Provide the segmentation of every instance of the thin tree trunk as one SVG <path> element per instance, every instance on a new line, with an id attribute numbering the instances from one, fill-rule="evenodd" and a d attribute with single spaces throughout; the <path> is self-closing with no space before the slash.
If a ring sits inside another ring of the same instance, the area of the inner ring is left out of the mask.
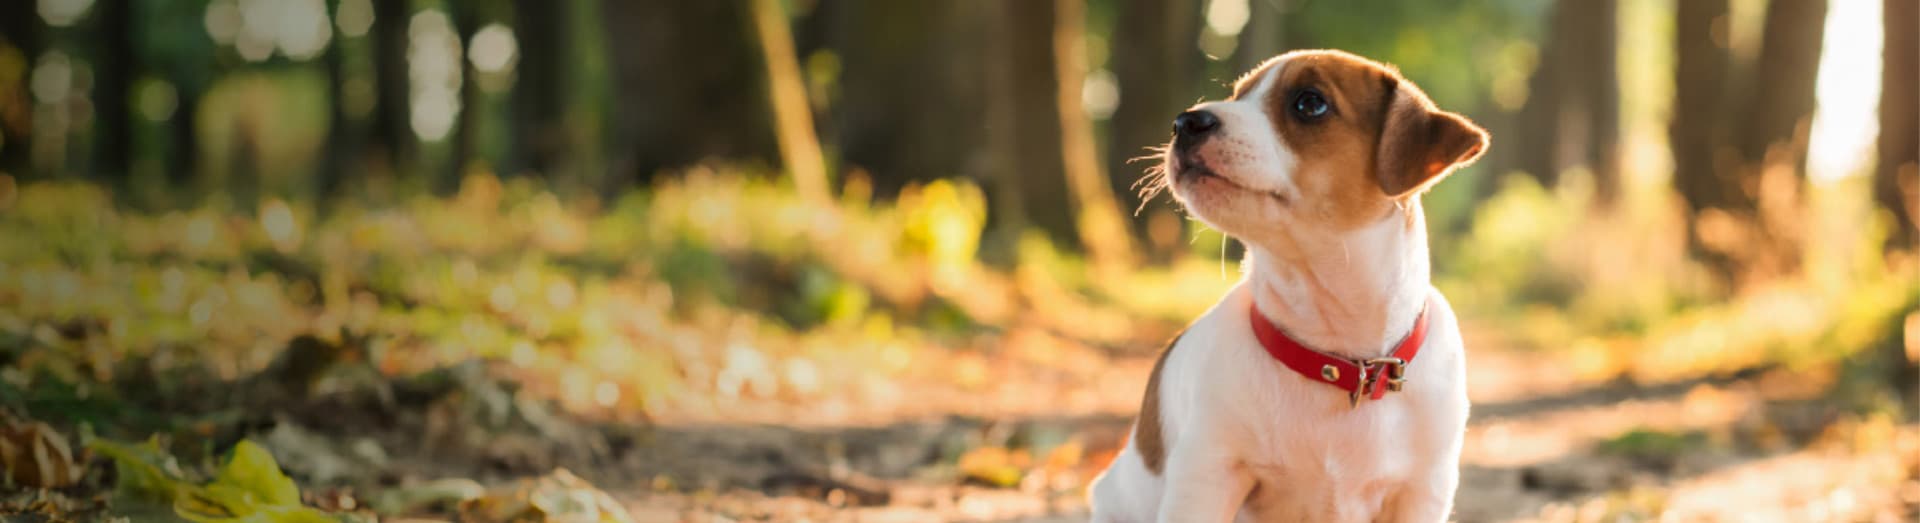
<path id="1" fill-rule="evenodd" d="M 1596 203 L 1603 208 L 1612 205 L 1619 193 L 1618 153 L 1620 125 L 1617 63 L 1615 46 L 1617 7 L 1615 0 L 1570 0 L 1555 3 L 1540 64 L 1530 81 L 1528 100 L 1519 117 L 1526 131 L 1517 136 L 1519 166 L 1546 187 L 1558 186 L 1562 170 L 1583 165 L 1592 174 L 1596 192 Z"/>
<path id="2" fill-rule="evenodd" d="M 344 189 L 353 185 L 350 178 L 359 172 L 355 165 L 359 158 L 362 142 L 357 129 L 353 129 L 344 104 L 348 76 L 344 55 L 347 51 L 345 42 L 335 41 L 325 52 L 323 57 L 331 91 L 329 98 L 331 107 L 329 133 L 321 159 L 322 165 L 316 174 L 319 178 L 319 192 L 321 197 L 329 199 L 341 197 Z M 338 12 L 336 7 L 329 12 Z"/>
<path id="3" fill-rule="evenodd" d="M 646 183 L 657 173 L 710 160 L 775 163 L 781 159 L 765 88 L 766 83 L 749 2 L 710 0 L 623 0 L 597 5 L 602 17 L 614 88 L 618 94 L 611 106 L 618 168 Z M 581 90 L 572 84 L 588 64 L 561 54 L 555 73 L 565 79 L 557 104 L 567 105 Z M 583 53 L 570 29 L 579 29 L 571 13 L 564 13 L 557 38 L 568 52 Z M 584 155 L 577 143 L 550 158 L 556 163 L 569 163 Z M 556 121 L 556 137 L 578 132 Z M 541 9 L 536 2 L 527 2 L 522 9 Z"/>
<path id="4" fill-rule="evenodd" d="M 1741 127 L 1742 177 L 1756 199 L 1749 252 L 1742 264 L 1741 279 L 1797 273 L 1801 265 L 1802 220 L 1801 189 L 1806 177 L 1806 161 L 1828 0 L 1773 0 L 1768 3 L 1761 50 L 1748 85 L 1756 89 L 1746 106 L 1747 123 Z"/>
<path id="5" fill-rule="evenodd" d="M 20 75 L 15 85 L 0 86 L 0 92 L 14 93 L 12 98 L 0 99 L 0 170 L 18 178 L 31 176 L 32 103 L 27 75 Z M 39 56 L 39 21 L 34 2 L 22 1 L 0 2 L 0 47 L 10 46 L 20 53 L 25 67 L 30 68 Z"/>
<path id="6" fill-rule="evenodd" d="M 1287 50 L 1286 22 L 1283 12 L 1287 0 L 1248 0 L 1249 18 L 1240 35 L 1235 52 L 1235 65 L 1239 72 L 1250 71 L 1264 61 Z M 1196 35 L 1181 43 L 1191 50 L 1197 37 L 1198 23 L 1195 23 Z M 1195 22 L 1201 6 L 1194 5 Z"/>
<path id="7" fill-rule="evenodd" d="M 1149 164 L 1132 160 L 1152 154 L 1149 148 L 1164 145 L 1170 136 L 1170 122 L 1177 113 L 1197 100 L 1203 56 L 1195 43 L 1199 35 L 1201 2 L 1194 0 L 1126 0 L 1119 5 L 1116 33 L 1129 36 L 1114 39 L 1110 61 L 1120 92 L 1119 102 L 1109 122 L 1107 162 L 1111 190 L 1116 194 L 1122 211 L 1132 213 L 1142 207 L 1135 185 Z M 1136 237 L 1143 236 L 1145 221 L 1137 218 L 1132 221 Z M 1271 20 L 1267 25 L 1277 25 L 1279 20 Z M 1278 0 L 1253 0 L 1257 3 Z"/>
<path id="8" fill-rule="evenodd" d="M 789 19 L 778 0 L 752 0 L 753 17 L 767 73 L 767 84 L 774 117 L 777 139 L 783 162 L 790 173 L 801 196 L 814 203 L 825 204 L 830 200 L 824 156 L 815 130 L 812 112 L 794 48 Z"/>
<path id="9" fill-rule="evenodd" d="M 98 21 L 95 29 L 99 52 L 94 72 L 93 96 L 95 131 L 94 143 L 90 157 L 74 164 L 77 168 L 85 169 L 88 176 L 122 180 L 129 174 L 133 155 L 133 116 L 129 103 L 133 78 L 137 67 L 134 51 L 135 28 L 132 16 L 130 0 L 103 0 L 93 8 Z"/>
<path id="10" fill-rule="evenodd" d="M 1058 108 L 1061 121 L 1064 166 L 1077 216 L 1076 222 L 1081 241 L 1097 264 L 1113 267 L 1124 267 L 1133 264 L 1132 240 L 1101 167 L 1091 120 L 1084 111 L 1081 94 L 1087 70 L 1085 42 L 1085 0 L 1056 0 L 1056 16 L 1053 34 L 1058 97 Z"/>
<path id="11" fill-rule="evenodd" d="M 985 126 L 982 161 L 983 179 L 990 207 L 982 254 L 999 262 L 1010 262 L 1017 259 L 1018 239 L 1029 224 L 1024 202 L 1023 173 L 1017 162 L 1019 140 L 1015 130 L 1018 120 L 1017 89 L 1010 45 L 1012 26 L 1006 1 L 987 0 L 967 4 L 979 8 L 975 22 L 980 27 L 983 81 L 983 119 Z"/>
<path id="12" fill-rule="evenodd" d="M 482 107 L 485 97 L 479 84 L 479 75 L 472 57 L 464 51 L 472 49 L 473 39 L 484 22 L 478 2 L 451 3 L 446 6 L 458 44 L 464 50 L 456 66 L 462 79 L 458 93 L 460 109 L 447 143 L 451 151 L 440 173 L 436 173 L 435 190 L 445 195 L 458 190 L 470 165 L 480 155 L 485 113 Z"/>
<path id="13" fill-rule="evenodd" d="M 1012 87 L 1010 104 L 1015 120 L 1010 128 L 989 131 L 1010 133 L 1015 147 L 1014 160 L 1025 217 L 1057 243 L 1076 242 L 1076 229 L 1066 177 L 1059 171 L 1063 164 L 1063 145 L 1054 53 L 1033 51 L 1052 48 L 1056 2 L 1041 0 L 995 0 L 1003 3 L 1007 33 L 1006 54 L 995 58 L 1003 61 Z"/>
<path id="14" fill-rule="evenodd" d="M 1891 213 L 1895 221 L 1886 245 L 1891 249 L 1913 249 L 1916 245 L 1915 215 L 1920 205 L 1920 4 L 1912 0 L 1883 0 L 1883 25 L 1884 41 L 1879 115 L 1878 162 L 1874 177 L 1874 196 L 1879 205 Z"/>
<path id="15" fill-rule="evenodd" d="M 1740 128 L 1744 131 L 1739 147 L 1747 165 L 1769 164 L 1769 152 L 1783 153 L 1776 160 L 1786 162 L 1804 178 L 1804 164 L 1808 143 L 1807 137 L 1815 104 L 1815 89 L 1827 8 L 1827 0 L 1772 0 L 1768 3 L 1761 50 L 1750 85 L 1754 90 L 1752 99 L 1743 104 L 1750 119 Z M 1785 146 L 1785 150 L 1769 151 L 1776 146 Z"/>
<path id="16" fill-rule="evenodd" d="M 1723 125 L 1731 55 L 1723 40 L 1716 41 L 1714 26 L 1720 24 L 1723 39 L 1729 11 L 1728 0 L 1690 0 L 1676 3 L 1675 43 L 1676 47 L 1675 86 L 1669 136 L 1675 172 L 1671 181 L 1689 210 L 1688 244 L 1690 252 L 1721 275 L 1723 284 L 1729 283 L 1734 261 L 1725 254 L 1707 248 L 1700 235 L 1699 214 L 1708 209 L 1751 209 L 1753 204 L 1728 160 L 1721 158 L 1720 149 L 1724 140 Z"/>
<path id="17" fill-rule="evenodd" d="M 521 153 L 511 165 L 502 167 L 503 172 L 517 173 L 524 170 L 545 175 L 557 164 L 556 158 L 563 153 L 558 126 L 558 117 L 562 109 L 559 97 L 562 54 L 564 48 L 559 15 L 548 0 L 513 0 L 516 22 L 513 29 L 520 48 L 521 58 L 515 67 L 516 72 L 512 93 L 512 141 Z"/>
<path id="18" fill-rule="evenodd" d="M 382 148 L 385 170 L 389 173 L 401 172 L 411 165 L 411 160 L 417 141 L 412 130 L 410 116 L 409 68 L 406 59 L 408 43 L 407 31 L 413 14 L 409 2 L 396 0 L 373 1 L 375 15 L 371 36 L 374 40 L 374 55 L 376 74 L 376 103 L 374 129 L 374 141 Z M 381 182 L 390 183 L 397 180 L 388 179 Z"/>
<path id="19" fill-rule="evenodd" d="M 1580 6 L 1587 23 L 1583 24 L 1584 35 L 1579 46 L 1569 51 L 1576 62 L 1587 65 L 1579 69 L 1578 84 L 1584 86 L 1579 92 L 1587 126 L 1584 160 L 1593 175 L 1596 204 L 1602 208 L 1611 208 L 1618 200 L 1621 190 L 1620 158 L 1621 130 L 1620 98 L 1617 50 L 1617 29 L 1618 9 L 1616 0 L 1581 0 L 1573 2 Z"/>

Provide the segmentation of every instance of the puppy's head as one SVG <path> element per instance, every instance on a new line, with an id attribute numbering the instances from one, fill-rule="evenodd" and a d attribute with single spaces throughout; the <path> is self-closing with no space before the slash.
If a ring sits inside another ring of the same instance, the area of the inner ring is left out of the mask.
<path id="1" fill-rule="evenodd" d="M 1475 160 L 1489 143 L 1486 132 L 1462 116 L 1437 109 L 1422 91 L 1387 66 L 1340 51 L 1297 51 L 1272 58 L 1237 81 L 1231 99 L 1197 105 L 1175 119 L 1175 137 L 1164 153 L 1164 182 L 1193 215 L 1217 229 L 1244 239 L 1296 235 L 1304 230 L 1337 233 L 1386 219 L 1409 207 L 1403 202 L 1418 195 L 1456 168 Z"/>

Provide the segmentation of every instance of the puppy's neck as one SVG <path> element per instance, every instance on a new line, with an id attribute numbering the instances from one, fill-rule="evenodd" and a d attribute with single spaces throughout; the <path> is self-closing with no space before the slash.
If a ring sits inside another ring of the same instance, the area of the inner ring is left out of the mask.
<path id="1" fill-rule="evenodd" d="M 1430 288 L 1429 255 L 1424 219 L 1416 198 L 1379 222 L 1325 238 L 1294 237 L 1277 241 L 1248 242 L 1249 287 L 1260 312 L 1288 335 L 1314 349 L 1351 358 L 1369 358 L 1384 355 L 1405 336 L 1424 307 Z"/>

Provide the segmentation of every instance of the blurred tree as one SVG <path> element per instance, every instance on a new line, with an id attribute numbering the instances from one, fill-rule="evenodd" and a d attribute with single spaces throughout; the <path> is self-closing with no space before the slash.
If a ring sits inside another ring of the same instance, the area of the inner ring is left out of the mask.
<path id="1" fill-rule="evenodd" d="M 811 105 L 807 102 L 806 83 L 802 76 L 791 31 L 791 20 L 778 0 L 747 0 L 752 2 L 753 19 L 766 70 L 770 98 L 776 129 L 776 135 L 784 166 L 793 178 L 797 190 L 803 197 L 816 204 L 830 203 L 827 185 L 826 165 L 814 124 Z"/>
<path id="2" fill-rule="evenodd" d="M 1294 34 L 1286 30 L 1287 20 L 1285 13 L 1287 0 L 1246 0 L 1248 4 L 1249 19 L 1241 31 L 1234 55 L 1234 65 L 1240 71 L 1250 71 L 1261 63 L 1296 46 L 1297 42 L 1288 39 Z"/>
<path id="3" fill-rule="evenodd" d="M 351 97 L 348 93 L 358 72 L 352 67 L 353 55 L 363 51 L 357 43 L 342 35 L 335 38 L 321 58 L 327 71 L 331 102 L 328 144 L 321 160 L 319 191 L 322 198 L 337 198 L 348 188 L 357 185 L 365 167 L 363 155 L 366 147 L 366 136 L 372 132 L 365 126 L 366 120 L 353 117 L 348 106 Z M 337 17 L 341 13 L 340 0 L 328 0 L 328 11 Z"/>
<path id="4" fill-rule="evenodd" d="M 1826 0 L 1772 0 L 1767 5 L 1758 58 L 1750 68 L 1734 64 L 1729 49 L 1728 8 L 1726 0 L 1677 2 L 1675 95 L 1671 137 L 1676 170 L 1673 182 L 1690 209 L 1689 246 L 1694 256 L 1710 266 L 1726 288 L 1735 288 L 1754 278 L 1793 272 L 1799 268 L 1795 207 L 1804 168 L 1826 10 Z M 1768 182 L 1769 173 L 1790 172 L 1791 179 Z M 1731 81 L 1736 71 L 1747 75 L 1737 82 Z"/>
<path id="5" fill-rule="evenodd" d="M 890 195 L 909 184 L 958 175 L 974 175 L 984 160 L 975 153 L 994 154 L 983 150 L 987 133 L 1007 131 L 988 128 L 980 117 L 987 103 L 985 70 L 996 58 L 980 51 L 995 42 L 987 34 L 999 31 L 1002 20 L 989 17 L 994 7 L 961 0 L 902 2 L 891 0 L 828 0 L 821 3 L 819 16 L 831 16 L 831 47 L 843 66 L 832 124 L 846 166 L 868 172 L 879 195 Z"/>
<path id="6" fill-rule="evenodd" d="M 39 34 L 38 19 L 33 2 L 23 1 L 0 2 L 0 68 L 4 68 L 10 54 L 16 61 L 14 71 L 0 71 L 0 96 L 0 169 L 16 177 L 31 175 L 32 101 L 27 74 L 39 54 Z"/>
<path id="7" fill-rule="evenodd" d="M 140 21 L 134 25 L 134 61 L 140 65 L 135 77 L 147 87 L 134 91 L 136 123 L 134 158 L 129 178 L 135 199 L 147 204 L 166 203 L 167 189 L 193 181 L 198 173 L 195 162 L 198 155 L 197 111 L 202 96 L 213 82 L 220 50 L 205 31 L 206 3 L 201 0 L 167 2 L 133 2 L 132 19 Z"/>
<path id="8" fill-rule="evenodd" d="M 1669 133 L 1675 171 L 1672 181 L 1689 210 L 1687 238 L 1690 252 L 1720 276 L 1722 284 L 1729 285 L 1736 261 L 1727 253 L 1707 247 L 1698 219 L 1700 212 L 1718 209 L 1751 209 L 1754 205 L 1753 198 L 1745 189 L 1736 169 L 1725 159 L 1721 149 L 1728 132 L 1722 124 L 1730 108 L 1725 100 L 1732 57 L 1727 41 L 1729 8 L 1727 0 L 1698 0 L 1676 3 L 1676 38 L 1675 88 Z"/>
<path id="9" fill-rule="evenodd" d="M 467 80 L 462 82 L 461 97 L 463 107 L 456 132 L 454 161 L 448 174 L 449 189 L 468 173 L 479 171 L 513 174 L 518 155 L 515 140 L 511 139 L 513 68 L 518 65 L 504 54 L 512 53 L 512 60 L 519 61 L 520 45 L 516 37 L 510 48 L 502 38 L 516 23 L 516 4 L 508 0 L 471 0 L 451 11 L 458 34 L 468 51 L 461 67 Z M 498 69 L 481 70 L 482 62 Z M 480 36 L 483 31 L 493 31 L 484 37 Z"/>
<path id="10" fill-rule="evenodd" d="M 563 153 L 563 143 L 559 116 L 563 110 L 561 95 L 562 65 L 566 59 L 564 41 L 564 19 L 548 0 L 512 0 L 516 17 L 513 29 L 520 46 L 520 59 L 515 69 L 514 86 L 512 90 L 512 144 L 520 153 L 500 168 L 502 172 L 512 173 L 524 170 L 540 173 L 549 172 L 557 163 L 557 156 Z"/>
<path id="11" fill-rule="evenodd" d="M 1109 59 L 1120 93 L 1118 104 L 1108 123 L 1107 166 L 1111 189 L 1117 196 L 1122 211 L 1133 212 L 1142 206 L 1135 185 L 1149 163 L 1129 161 L 1150 154 L 1147 147 L 1163 145 L 1168 139 L 1170 123 L 1174 115 L 1198 99 L 1205 57 L 1196 45 L 1201 25 L 1199 0 L 1123 0 L 1118 3 L 1118 14 L 1114 34 L 1122 37 L 1110 39 L 1112 52 Z M 1144 238 L 1146 220 L 1131 220 L 1135 236 Z M 1266 21 L 1267 26 L 1278 25 L 1279 19 Z M 1268 0 L 1254 0 L 1260 5 Z"/>
<path id="12" fill-rule="evenodd" d="M 1616 45 L 1618 8 L 1615 0 L 1565 0 L 1553 3 L 1545 44 L 1529 85 L 1527 101 L 1518 119 L 1526 132 L 1513 134 L 1519 167 L 1550 189 L 1558 184 L 1562 170 L 1576 166 L 1585 167 L 1592 173 L 1598 206 L 1610 206 L 1619 196 L 1620 99 Z"/>
<path id="13" fill-rule="evenodd" d="M 1107 176 L 1101 165 L 1091 119 L 1085 111 L 1082 95 L 1088 69 L 1086 51 L 1086 0 L 1056 0 L 1052 47 L 1055 57 L 1058 105 L 1065 174 L 1071 190 L 1076 227 L 1080 241 L 1099 267 L 1120 268 L 1133 264 L 1134 252 L 1132 236 L 1115 201 L 1114 192 L 1105 180 Z"/>
<path id="14" fill-rule="evenodd" d="M 1717 150 L 1724 139 L 1722 121 L 1727 109 L 1724 99 L 1727 90 L 1731 57 L 1726 38 L 1729 9 L 1728 0 L 1694 0 L 1676 3 L 1675 43 L 1676 53 L 1674 84 L 1675 89 L 1669 133 L 1675 169 L 1673 180 L 1679 193 L 1691 209 L 1748 207 L 1752 204 L 1731 169 L 1722 168 L 1716 160 Z"/>
<path id="15" fill-rule="evenodd" d="M 1752 79 L 1742 86 L 1752 90 L 1742 105 L 1747 124 L 1735 127 L 1741 131 L 1739 146 L 1744 162 L 1749 166 L 1760 166 L 1770 163 L 1783 163 L 1804 178 L 1809 131 L 1815 104 L 1815 89 L 1827 10 L 1827 0 L 1770 0 L 1767 5 L 1760 54 L 1752 71 Z"/>
<path id="16" fill-rule="evenodd" d="M 381 149 L 375 154 L 382 171 L 390 181 L 396 172 L 412 164 L 417 141 L 411 126 L 410 114 L 411 109 L 407 59 L 408 45 L 408 29 L 413 11 L 409 1 L 395 0 L 373 1 L 374 15 L 372 29 L 375 82 L 375 103 L 371 142 Z"/>
<path id="17" fill-rule="evenodd" d="M 1000 12 L 1006 18 L 992 23 L 1005 31 L 1006 53 L 990 64 L 1006 69 L 998 75 L 1011 86 L 1006 91 L 1010 97 L 1011 127 L 989 131 L 1009 133 L 1013 136 L 1015 170 L 1003 174 L 1016 179 L 1025 218 L 1049 235 L 1054 241 L 1065 244 L 1078 244 L 1067 179 L 1062 172 L 1065 154 L 1063 146 L 1058 92 L 1060 80 L 1054 65 L 1056 52 L 1034 52 L 1052 49 L 1057 14 L 1055 2 L 1036 0 L 1001 0 L 1007 3 Z"/>
<path id="18" fill-rule="evenodd" d="M 765 82 L 747 2 L 734 1 L 632 0 L 605 3 L 603 21 L 611 54 L 613 83 L 620 94 L 612 109 L 615 139 L 623 156 L 612 160 L 619 171 L 635 174 L 644 182 L 660 171 L 712 159 L 750 160 L 775 165 L 778 156 Z M 531 59 L 553 60 L 561 65 L 553 74 L 566 78 L 571 67 L 581 67 L 577 49 L 563 45 L 549 55 Z M 582 151 L 557 152 L 546 161 L 567 161 Z M 558 38 L 570 38 L 575 30 L 559 31 Z"/>
<path id="19" fill-rule="evenodd" d="M 139 69 L 135 56 L 136 31 L 143 29 L 133 24 L 131 0 L 100 0 L 92 7 L 97 35 L 97 58 L 93 66 L 94 145 L 92 153 L 77 166 L 87 175 L 123 181 L 130 172 L 130 162 L 134 155 L 132 133 L 133 115 L 129 103 L 132 98 L 133 76 Z"/>
<path id="20" fill-rule="evenodd" d="M 1874 175 L 1874 194 L 1876 199 L 1895 219 L 1888 243 L 1888 247 L 1910 249 L 1916 246 L 1915 214 L 1920 205 L 1920 99 L 1920 45 L 1920 3 L 1912 0 L 1884 0 L 1883 5 L 1883 27 L 1884 41 L 1879 115 L 1878 162 Z"/>

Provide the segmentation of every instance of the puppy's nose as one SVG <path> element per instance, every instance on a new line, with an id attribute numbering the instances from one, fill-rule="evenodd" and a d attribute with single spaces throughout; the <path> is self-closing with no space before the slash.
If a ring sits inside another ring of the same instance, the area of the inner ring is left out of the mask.
<path id="1" fill-rule="evenodd" d="M 1173 128 L 1177 138 L 1196 139 L 1204 137 L 1216 131 L 1220 126 L 1220 122 L 1217 116 L 1209 111 L 1201 110 L 1183 112 L 1175 118 Z"/>

